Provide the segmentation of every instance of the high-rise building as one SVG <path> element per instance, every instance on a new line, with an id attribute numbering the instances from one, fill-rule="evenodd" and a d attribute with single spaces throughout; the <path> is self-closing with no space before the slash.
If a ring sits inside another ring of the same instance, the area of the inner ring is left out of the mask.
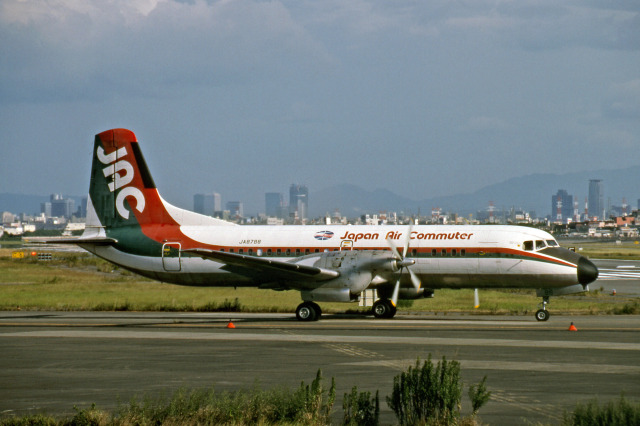
<path id="1" fill-rule="evenodd" d="M 42 204 L 41 207 L 46 214 L 48 210 L 51 217 L 60 217 L 71 218 L 75 212 L 75 201 L 71 199 L 64 198 L 61 194 L 51 194 L 49 204 L 45 203 Z"/>
<path id="2" fill-rule="evenodd" d="M 265 194 L 266 217 L 270 217 L 279 218 L 283 218 L 285 209 L 284 200 L 282 193 L 269 192 Z"/>
<path id="3" fill-rule="evenodd" d="M 552 214 L 551 215 L 552 221 L 566 223 L 574 217 L 574 209 L 573 196 L 569 195 L 566 190 L 560 189 L 562 190 L 558 190 L 557 194 L 552 196 L 551 204 L 552 210 Z"/>
<path id="4" fill-rule="evenodd" d="M 239 201 L 230 201 L 226 203 L 226 208 L 230 213 L 230 217 L 233 219 L 239 219 L 243 217 L 244 217 L 243 210 L 243 203 Z"/>
<path id="5" fill-rule="evenodd" d="M 299 185 L 293 184 L 290 186 L 290 190 L 289 211 L 291 216 L 300 220 L 306 219 L 308 214 L 308 188 L 303 185 Z"/>
<path id="6" fill-rule="evenodd" d="M 588 207 L 589 215 L 592 218 L 605 219 L 604 204 L 604 196 L 602 180 L 593 179 L 589 181 L 588 203 Z"/>
<path id="7" fill-rule="evenodd" d="M 216 212 L 221 211 L 221 198 L 220 194 L 215 192 L 210 194 L 194 194 L 194 210 L 195 212 L 211 216 Z"/>

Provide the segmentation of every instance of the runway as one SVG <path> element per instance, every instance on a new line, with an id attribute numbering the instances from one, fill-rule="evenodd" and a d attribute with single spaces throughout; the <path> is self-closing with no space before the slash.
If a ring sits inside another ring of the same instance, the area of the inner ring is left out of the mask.
<path id="1" fill-rule="evenodd" d="M 383 424 L 393 424 L 396 418 L 383 401 L 391 392 L 394 377 L 419 359 L 446 357 L 460 362 L 465 388 L 463 394 L 463 415 L 471 412 L 465 387 L 487 377 L 492 399 L 479 413 L 483 422 L 491 424 L 557 423 L 564 410 L 571 410 L 576 402 L 598 397 L 601 402 L 617 398 L 623 393 L 631 399 L 640 397 L 640 316 L 552 316 L 548 322 L 540 323 L 529 317 L 506 317 L 463 315 L 427 316 L 399 315 L 394 320 L 376 320 L 364 317 L 328 316 L 316 323 L 300 323 L 290 314 L 247 314 L 0 312 L 0 376 L 0 411 L 3 416 L 42 412 L 72 414 L 74 405 L 86 407 L 95 402 L 99 408 L 111 409 L 135 396 L 170 394 L 180 387 L 194 388 L 211 387 L 221 391 L 252 387 L 258 382 L 263 389 L 283 385 L 295 388 L 303 381 L 310 383 L 318 369 L 322 369 L 324 377 L 336 379 L 338 399 L 334 408 L 337 423 L 342 413 L 342 395 L 356 385 L 360 391 L 380 391 Z M 572 321 L 578 328 L 577 332 L 566 331 Z M 236 329 L 225 328 L 230 319 Z"/>

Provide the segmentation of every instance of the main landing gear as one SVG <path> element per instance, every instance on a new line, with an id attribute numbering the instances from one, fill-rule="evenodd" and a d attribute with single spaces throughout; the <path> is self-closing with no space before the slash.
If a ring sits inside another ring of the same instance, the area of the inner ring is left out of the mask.
<path id="1" fill-rule="evenodd" d="M 543 296 L 543 300 L 541 304 L 540 303 L 541 308 L 537 311 L 536 310 L 535 316 L 536 320 L 541 321 L 546 321 L 549 319 L 550 315 L 546 308 L 547 303 L 549 303 L 549 296 Z"/>
<path id="2" fill-rule="evenodd" d="M 313 302 L 306 301 L 300 304 L 296 309 L 296 318 L 300 321 L 315 321 L 319 320 L 322 314 L 321 309 L 319 305 Z"/>
<path id="3" fill-rule="evenodd" d="M 385 318 L 389 319 L 394 317 L 398 309 L 393 305 L 389 299 L 379 299 L 373 304 L 372 311 L 374 317 L 379 318 Z"/>

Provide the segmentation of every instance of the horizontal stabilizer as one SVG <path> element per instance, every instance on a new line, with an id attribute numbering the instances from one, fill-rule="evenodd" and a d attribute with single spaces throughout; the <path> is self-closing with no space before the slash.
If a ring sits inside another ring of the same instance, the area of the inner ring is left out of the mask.
<path id="1" fill-rule="evenodd" d="M 245 274 L 249 276 L 255 276 L 255 272 L 265 275 L 274 280 L 291 280 L 296 281 L 303 280 L 307 281 L 310 279 L 317 281 L 323 281 L 335 278 L 339 276 L 339 272 L 316 267 L 251 256 L 205 249 L 188 249 L 182 251 L 194 254 L 203 258 L 213 260 L 231 266 L 234 272 L 242 274 L 241 269 L 248 269 L 254 272 Z"/>
<path id="2" fill-rule="evenodd" d="M 47 239 L 43 241 L 37 241 L 47 244 L 76 244 L 81 245 L 81 244 L 104 245 L 111 245 L 117 243 L 116 239 L 105 237 L 86 237 L 66 238 L 53 238 Z"/>

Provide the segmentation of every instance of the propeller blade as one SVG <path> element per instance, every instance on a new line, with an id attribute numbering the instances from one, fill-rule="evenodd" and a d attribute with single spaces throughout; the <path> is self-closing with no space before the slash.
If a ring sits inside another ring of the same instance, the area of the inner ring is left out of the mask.
<path id="1" fill-rule="evenodd" d="M 400 284 L 400 280 L 398 277 L 398 279 L 395 286 L 391 300 L 391 304 L 392 303 L 394 307 L 398 307 L 397 306 L 398 301 Z"/>
<path id="2" fill-rule="evenodd" d="M 478 290 L 476 287 L 474 290 L 474 308 L 478 309 L 480 304 L 479 301 L 479 295 Z"/>
<path id="3" fill-rule="evenodd" d="M 398 260 L 402 260 L 403 258 L 400 254 L 400 253 L 397 247 L 394 242 L 390 239 L 386 239 L 387 242 L 390 247 L 395 259 Z"/>
<path id="4" fill-rule="evenodd" d="M 420 280 L 416 274 L 409 268 L 407 268 L 410 274 L 411 280 L 413 284 L 416 291 L 420 289 L 421 288 L 421 284 Z"/>
<path id="5" fill-rule="evenodd" d="M 408 229 L 407 235 L 405 237 L 405 241 L 403 249 L 402 257 L 403 259 L 406 258 L 407 253 L 410 241 L 413 225 L 413 223 L 410 223 Z"/>

